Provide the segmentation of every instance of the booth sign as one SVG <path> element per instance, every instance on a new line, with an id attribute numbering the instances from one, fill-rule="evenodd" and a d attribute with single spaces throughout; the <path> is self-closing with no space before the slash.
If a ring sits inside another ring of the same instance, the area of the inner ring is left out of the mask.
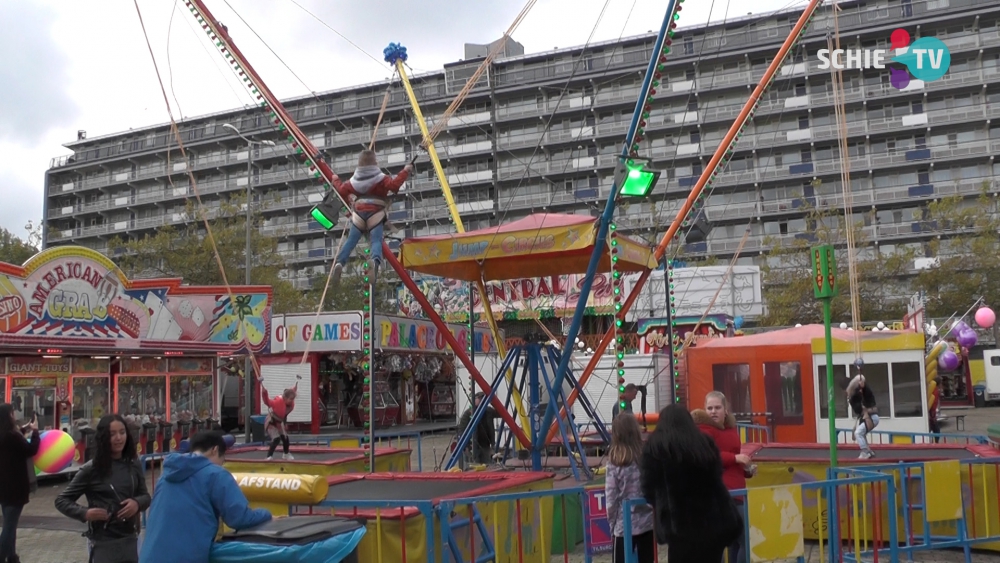
<path id="1" fill-rule="evenodd" d="M 0 263 L 0 344 L 47 347 L 95 346 L 134 349 L 146 342 L 180 350 L 238 351 L 247 340 L 254 351 L 267 351 L 271 301 L 270 288 L 233 288 L 233 299 L 223 287 L 183 286 L 181 279 L 143 280 L 132 281 L 109 259 L 94 250 L 73 246 L 61 246 L 47 249 L 32 257 L 22 266 Z"/>

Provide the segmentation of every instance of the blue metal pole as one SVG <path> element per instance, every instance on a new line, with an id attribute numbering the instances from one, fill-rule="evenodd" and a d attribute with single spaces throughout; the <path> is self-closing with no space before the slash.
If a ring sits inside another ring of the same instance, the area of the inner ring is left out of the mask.
<path id="1" fill-rule="evenodd" d="M 542 426 L 535 424 L 537 422 L 540 399 L 540 385 L 538 377 L 538 368 L 537 355 L 531 352 L 532 348 L 539 345 L 533 343 L 525 346 L 527 357 L 529 397 L 529 415 L 532 419 L 531 438 L 533 445 L 530 453 L 532 464 L 532 471 L 542 471 L 542 465 L 540 437 L 546 435 L 541 430 Z M 548 398 L 549 404 L 557 399 L 550 395 Z"/>
<path id="2" fill-rule="evenodd" d="M 609 225 L 613 217 L 619 186 L 613 181 L 612 188 L 607 201 L 605 209 L 599 219 L 598 230 L 594 248 L 579 295 L 579 299 L 558 365 L 554 387 L 560 390 L 572 355 L 574 342 L 579 332 L 593 282 L 604 248 L 605 240 L 608 234 Z M 627 158 L 635 137 L 636 131 L 643 112 L 657 65 L 672 18 L 677 0 L 670 0 L 662 23 L 654 45 L 653 54 L 649 62 L 641 91 L 626 137 L 621 156 Z M 541 447 L 540 441 L 544 440 L 552 423 L 553 411 L 547 410 L 541 426 L 545 430 L 535 434 L 535 448 Z"/>

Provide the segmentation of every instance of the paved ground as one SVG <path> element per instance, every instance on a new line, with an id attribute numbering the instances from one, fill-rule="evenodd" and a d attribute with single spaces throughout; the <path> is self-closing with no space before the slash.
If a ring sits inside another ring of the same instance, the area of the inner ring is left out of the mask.
<path id="1" fill-rule="evenodd" d="M 81 535 L 85 527 L 60 515 L 54 508 L 54 499 L 68 482 L 64 477 L 40 482 L 39 490 L 25 508 L 18 534 L 18 550 L 24 563 L 86 563 L 86 541 Z M 1000 408 L 982 409 L 947 410 L 951 418 L 943 430 L 947 432 L 954 432 L 954 415 L 966 414 L 966 433 L 985 434 L 986 427 L 1000 418 Z M 424 471 L 430 471 L 441 464 L 441 460 L 452 438 L 452 433 L 425 436 L 422 441 L 422 454 Z M 923 563 L 956 563 L 964 560 L 961 552 L 935 552 L 917 555 L 914 560 Z M 1000 563 L 1000 554 L 979 553 L 972 555 L 975 563 Z M 807 546 L 808 562 L 819 562 L 819 555 L 813 546 Z M 573 563 L 583 563 L 582 544 L 568 560 Z M 595 563 L 610 563 L 612 558 L 608 555 L 593 558 Z M 416 446 L 413 442 L 412 466 L 416 471 L 417 465 Z M 565 560 L 561 555 L 552 558 L 553 563 Z M 666 561 L 666 553 L 660 555 L 660 561 Z M 405 438 L 400 445 L 406 447 Z"/>

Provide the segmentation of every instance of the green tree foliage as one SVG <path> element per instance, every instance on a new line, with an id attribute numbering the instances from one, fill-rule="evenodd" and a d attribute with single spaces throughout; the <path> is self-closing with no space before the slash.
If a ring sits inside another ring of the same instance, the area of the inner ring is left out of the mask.
<path id="1" fill-rule="evenodd" d="M 322 311 L 361 311 L 365 303 L 363 287 L 362 264 L 360 259 L 354 259 L 347 266 L 342 274 L 340 281 L 336 286 L 331 283 L 327 289 Z M 383 263 L 376 280 L 375 297 L 375 313 L 380 314 L 398 314 L 396 291 L 398 281 L 391 270 Z M 318 274 L 311 278 L 311 289 L 305 294 L 306 311 L 315 313 L 318 307 L 329 276 L 325 274 Z M 356 252 L 362 252 L 364 243 L 358 245 Z"/>
<path id="2" fill-rule="evenodd" d="M 822 323 L 822 304 L 814 296 L 813 268 L 810 249 L 816 245 L 832 244 L 837 247 L 836 252 L 839 295 L 832 302 L 832 317 L 835 322 L 851 322 L 851 305 L 846 229 L 843 213 L 813 210 L 806 217 L 808 232 L 800 233 L 791 241 L 765 240 L 765 246 L 772 246 L 770 263 L 762 265 L 763 296 L 768 312 L 759 322 L 765 326 L 788 326 L 796 324 Z M 907 248 L 890 254 L 881 253 L 866 237 L 860 221 L 852 223 L 855 240 L 855 260 L 858 283 L 860 317 L 857 321 L 889 321 L 902 318 L 906 311 L 906 289 L 900 280 L 911 272 L 915 253 Z"/>
<path id="3" fill-rule="evenodd" d="M 964 201 L 958 196 L 945 199 L 929 204 L 927 218 L 924 222 L 927 229 L 943 230 L 942 237 L 929 242 L 932 255 L 938 257 L 936 266 L 919 271 L 913 285 L 924 292 L 928 317 L 942 317 L 964 313 L 978 297 L 983 296 L 987 304 L 996 307 L 1000 304 L 1000 223 L 997 200 L 986 192 L 987 184 L 982 195 L 975 201 Z"/>
<path id="4" fill-rule="evenodd" d="M 16 236 L 5 228 L 0 227 L 0 262 L 18 265 L 22 264 L 39 251 L 38 248 Z"/>
<path id="5" fill-rule="evenodd" d="M 166 226 L 140 239 L 124 240 L 116 237 L 109 242 L 109 251 L 113 256 L 119 253 L 117 261 L 125 273 L 133 278 L 178 277 L 187 285 L 224 285 L 224 281 L 209 238 L 195 204 L 190 201 L 185 214 L 197 221 L 178 227 Z M 273 288 L 273 311 L 278 314 L 303 311 L 309 308 L 302 292 L 294 287 L 290 282 L 279 277 L 280 270 L 285 267 L 284 257 L 277 251 L 277 239 L 260 231 L 261 218 L 259 213 L 253 213 L 250 245 L 252 256 L 251 280 L 254 285 L 267 285 Z M 243 285 L 245 280 L 246 220 L 244 206 L 245 198 L 234 197 L 214 208 L 205 208 L 217 248 L 230 286 Z"/>

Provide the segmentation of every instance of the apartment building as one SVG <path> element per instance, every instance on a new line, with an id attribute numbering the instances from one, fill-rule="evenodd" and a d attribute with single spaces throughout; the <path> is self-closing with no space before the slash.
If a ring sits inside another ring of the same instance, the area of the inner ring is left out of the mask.
<path id="1" fill-rule="evenodd" d="M 930 251 L 925 242 L 943 233 L 921 221 L 928 201 L 955 193 L 974 198 L 1000 171 L 994 157 L 1000 150 L 1000 83 L 1000 0 L 872 0 L 841 4 L 837 24 L 844 49 L 889 49 L 891 31 L 902 27 L 913 37 L 936 36 L 950 48 L 951 68 L 941 80 L 895 89 L 887 70 L 845 70 L 844 81 L 853 204 L 869 240 L 878 241 L 881 253 L 906 245 Z M 468 231 L 513 220 L 544 210 L 594 215 L 602 208 L 654 42 L 653 33 L 617 41 L 529 54 L 509 50 L 481 79 L 436 144 Z M 48 245 L 72 243 L 106 252 L 109 237 L 141 237 L 163 225 L 192 221 L 182 211 L 193 193 L 186 173 L 193 172 L 204 200 L 210 207 L 227 194 L 245 191 L 248 180 L 264 217 L 263 229 L 277 238 L 288 263 L 287 277 L 304 289 L 315 272 L 325 272 L 340 240 L 340 231 L 325 233 L 307 214 L 323 190 L 290 155 L 290 150 L 258 108 L 240 108 L 179 123 L 190 160 L 181 161 L 165 124 L 67 143 L 73 156 L 55 158 L 46 174 L 45 219 Z M 684 239 L 681 256 L 733 256 L 747 227 L 752 233 L 741 251 L 740 264 L 767 260 L 765 241 L 810 236 L 804 208 L 842 208 L 841 168 L 831 72 L 820 69 L 816 51 L 825 47 L 834 27 L 832 12 L 825 6 L 768 91 L 727 168 L 718 177 L 705 207 L 708 237 Z M 640 152 L 664 172 L 652 198 L 620 209 L 620 228 L 653 241 L 666 228 L 800 14 L 791 11 L 678 30 L 655 99 Z M 387 85 L 381 82 L 286 101 L 290 113 L 336 171 L 348 174 L 371 135 Z M 403 237 L 452 232 L 447 207 L 426 157 L 389 215 Z M 383 166 L 395 171 L 418 149 L 420 133 L 401 87 L 395 86 L 376 141 Z M 440 116 L 482 60 L 475 57 L 412 79 L 428 122 Z M 255 139 L 274 139 L 278 146 L 253 148 L 253 176 L 248 179 L 247 144 L 228 129 L 228 122 Z M 472 45 L 467 56 L 481 57 L 483 49 Z"/>

